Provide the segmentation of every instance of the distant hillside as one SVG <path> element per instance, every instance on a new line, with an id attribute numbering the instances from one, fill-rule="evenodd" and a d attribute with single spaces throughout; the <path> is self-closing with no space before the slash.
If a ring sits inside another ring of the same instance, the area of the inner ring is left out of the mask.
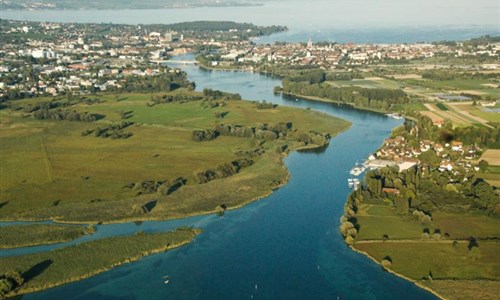
<path id="1" fill-rule="evenodd" d="M 258 3 L 250 1 L 240 0 L 151 0 L 147 1 L 135 0 L 89 0 L 85 1 L 75 0 L 0 0 L 1 9 L 13 9 L 17 10 L 38 9 L 147 9 L 170 8 L 210 7 L 239 6 L 250 6 L 259 5 Z"/>

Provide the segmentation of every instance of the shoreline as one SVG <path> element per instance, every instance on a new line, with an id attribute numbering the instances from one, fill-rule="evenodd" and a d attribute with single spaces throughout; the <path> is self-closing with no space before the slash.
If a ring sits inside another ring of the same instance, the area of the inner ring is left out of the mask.
<path id="1" fill-rule="evenodd" d="M 355 252 L 365 256 L 376 264 L 380 266 L 383 270 L 388 272 L 398 277 L 410 282 L 414 284 L 420 288 L 427 291 L 435 296 L 440 299 L 444 300 L 448 300 L 448 299 L 437 292 L 415 280 L 408 277 L 393 270 L 389 268 L 386 268 L 372 256 L 368 253 L 359 249 L 355 248 L 355 244 L 354 242 L 354 246 L 351 246 L 346 244 L 351 250 Z"/>
<path id="2" fill-rule="evenodd" d="M 7 219 L 0 219 L 0 223 L 17 222 L 35 223 L 38 222 L 53 222 L 54 224 L 77 225 L 99 225 L 122 224 L 134 222 L 163 221 L 172 221 L 179 220 L 191 217 L 205 216 L 217 213 L 216 207 L 212 211 L 195 211 L 190 213 L 174 215 L 173 216 L 164 218 L 156 216 L 141 218 L 124 218 L 115 220 L 107 221 L 87 220 L 75 221 L 52 218 L 29 218 Z M 270 190 L 265 193 L 232 206 L 230 206 L 225 210 L 235 210 L 243 207 L 251 203 L 265 198 L 272 194 L 273 192 L 287 184 L 291 176 L 291 175 L 284 163 L 284 159 L 292 152 L 296 151 L 317 149 L 329 145 L 329 143 L 322 145 L 307 145 L 295 148 L 281 156 L 281 167 L 287 170 L 287 176 L 281 179 L 277 186 L 270 188 Z M 339 134 L 344 132 L 352 126 L 350 125 L 331 136 L 332 139 Z"/>
<path id="3" fill-rule="evenodd" d="M 22 287 L 18 290 L 14 292 L 8 294 L 8 297 L 13 297 L 17 296 L 41 291 L 46 290 L 60 286 L 65 284 L 83 280 L 97 275 L 108 271 L 114 268 L 130 263 L 138 261 L 144 257 L 149 256 L 155 254 L 161 253 L 181 247 L 190 243 L 196 238 L 196 236 L 203 231 L 199 229 L 195 229 L 195 235 L 189 240 L 173 244 L 168 244 L 161 247 L 145 251 L 137 255 L 127 258 L 123 260 L 110 265 L 104 268 L 95 270 L 80 276 L 67 278 L 63 280 L 42 286 L 37 286 L 24 289 Z"/>

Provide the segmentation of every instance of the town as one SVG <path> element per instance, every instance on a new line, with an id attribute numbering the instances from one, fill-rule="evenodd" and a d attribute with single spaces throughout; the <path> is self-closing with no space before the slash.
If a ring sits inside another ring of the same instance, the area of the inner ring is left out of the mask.
<path id="1" fill-rule="evenodd" d="M 500 51 L 500 42 L 494 41 L 474 46 L 458 43 L 453 45 L 449 43 L 385 44 L 365 44 L 313 43 L 309 40 L 308 44 L 278 43 L 271 45 L 256 44 L 253 38 L 270 33 L 284 31 L 284 27 L 274 26 L 263 28 L 251 25 L 243 26 L 221 23 L 222 27 L 215 26 L 212 30 L 202 25 L 157 26 L 103 25 L 93 24 L 86 26 L 75 24 L 67 26 L 57 23 L 38 23 L 1 20 L 0 65 L 0 99 L 12 99 L 38 96 L 94 93 L 98 91 L 123 91 L 134 77 L 145 77 L 158 76 L 166 72 L 179 72 L 179 70 L 165 69 L 162 64 L 171 56 L 189 52 L 202 52 L 198 59 L 202 65 L 213 68 L 235 68 L 262 72 L 283 68 L 318 68 L 326 70 L 346 69 L 372 65 L 397 64 L 428 58 L 447 56 L 460 57 L 479 57 L 484 63 L 463 66 L 467 69 L 496 71 L 500 68 L 497 61 Z"/>

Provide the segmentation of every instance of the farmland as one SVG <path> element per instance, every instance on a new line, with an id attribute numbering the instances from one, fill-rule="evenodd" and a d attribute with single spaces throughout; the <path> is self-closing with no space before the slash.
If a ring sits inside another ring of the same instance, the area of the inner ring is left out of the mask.
<path id="1" fill-rule="evenodd" d="M 500 275 L 499 270 L 500 266 L 497 256 L 500 246 L 496 239 L 500 236 L 500 221 L 496 218 L 478 214 L 460 214 L 438 211 L 433 213 L 432 222 L 425 224 L 421 223 L 411 216 L 398 214 L 395 208 L 382 203 L 377 204 L 371 203 L 360 205 L 356 217 L 358 224 L 358 235 L 353 247 L 366 253 L 380 263 L 384 262 L 387 268 L 433 290 L 446 298 L 461 299 L 456 290 L 470 295 L 474 294 L 474 286 L 478 285 L 492 288 L 485 290 L 480 290 L 480 299 L 493 299 L 498 291 Z"/>

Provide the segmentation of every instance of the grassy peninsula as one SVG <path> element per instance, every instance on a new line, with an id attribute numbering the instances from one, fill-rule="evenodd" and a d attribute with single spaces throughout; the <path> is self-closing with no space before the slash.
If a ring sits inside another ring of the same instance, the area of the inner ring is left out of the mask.
<path id="1" fill-rule="evenodd" d="M 11 226 L 6 226 L 0 227 L 0 249 L 4 248 L 13 248 L 34 246 L 48 244 L 52 244 L 66 242 L 76 239 L 84 235 L 93 233 L 95 229 L 92 227 L 55 225 L 51 224 L 29 224 L 31 225 Z"/>
<path id="2" fill-rule="evenodd" d="M 190 215 L 215 212 L 218 208 L 234 208 L 266 195 L 286 181 L 288 174 L 282 163 L 283 155 L 294 149 L 318 147 L 328 143 L 328 138 L 349 127 L 347 122 L 312 111 L 238 100 L 237 96 L 214 91 L 196 93 L 187 89 L 179 89 L 170 93 L 128 94 L 106 94 L 84 97 L 43 98 L 9 101 L 0 113 L 1 122 L 0 141 L 2 145 L 0 197 L 0 220 L 55 219 L 59 221 L 84 223 L 176 218 Z"/>
<path id="3" fill-rule="evenodd" d="M 169 250 L 186 244 L 193 240 L 200 230 L 183 228 L 176 231 L 150 234 L 140 233 L 133 236 L 114 237 L 91 241 L 53 251 L 26 255 L 22 257 L 12 257 L 0 258 L 0 274 L 8 274 L 17 271 L 23 279 L 24 282 L 12 284 L 12 289 L 6 296 L 12 296 L 41 290 L 90 277 L 108 270 L 117 266 L 139 260 L 144 256 Z M 0 278 L 0 298 L 2 285 L 4 279 Z"/>

